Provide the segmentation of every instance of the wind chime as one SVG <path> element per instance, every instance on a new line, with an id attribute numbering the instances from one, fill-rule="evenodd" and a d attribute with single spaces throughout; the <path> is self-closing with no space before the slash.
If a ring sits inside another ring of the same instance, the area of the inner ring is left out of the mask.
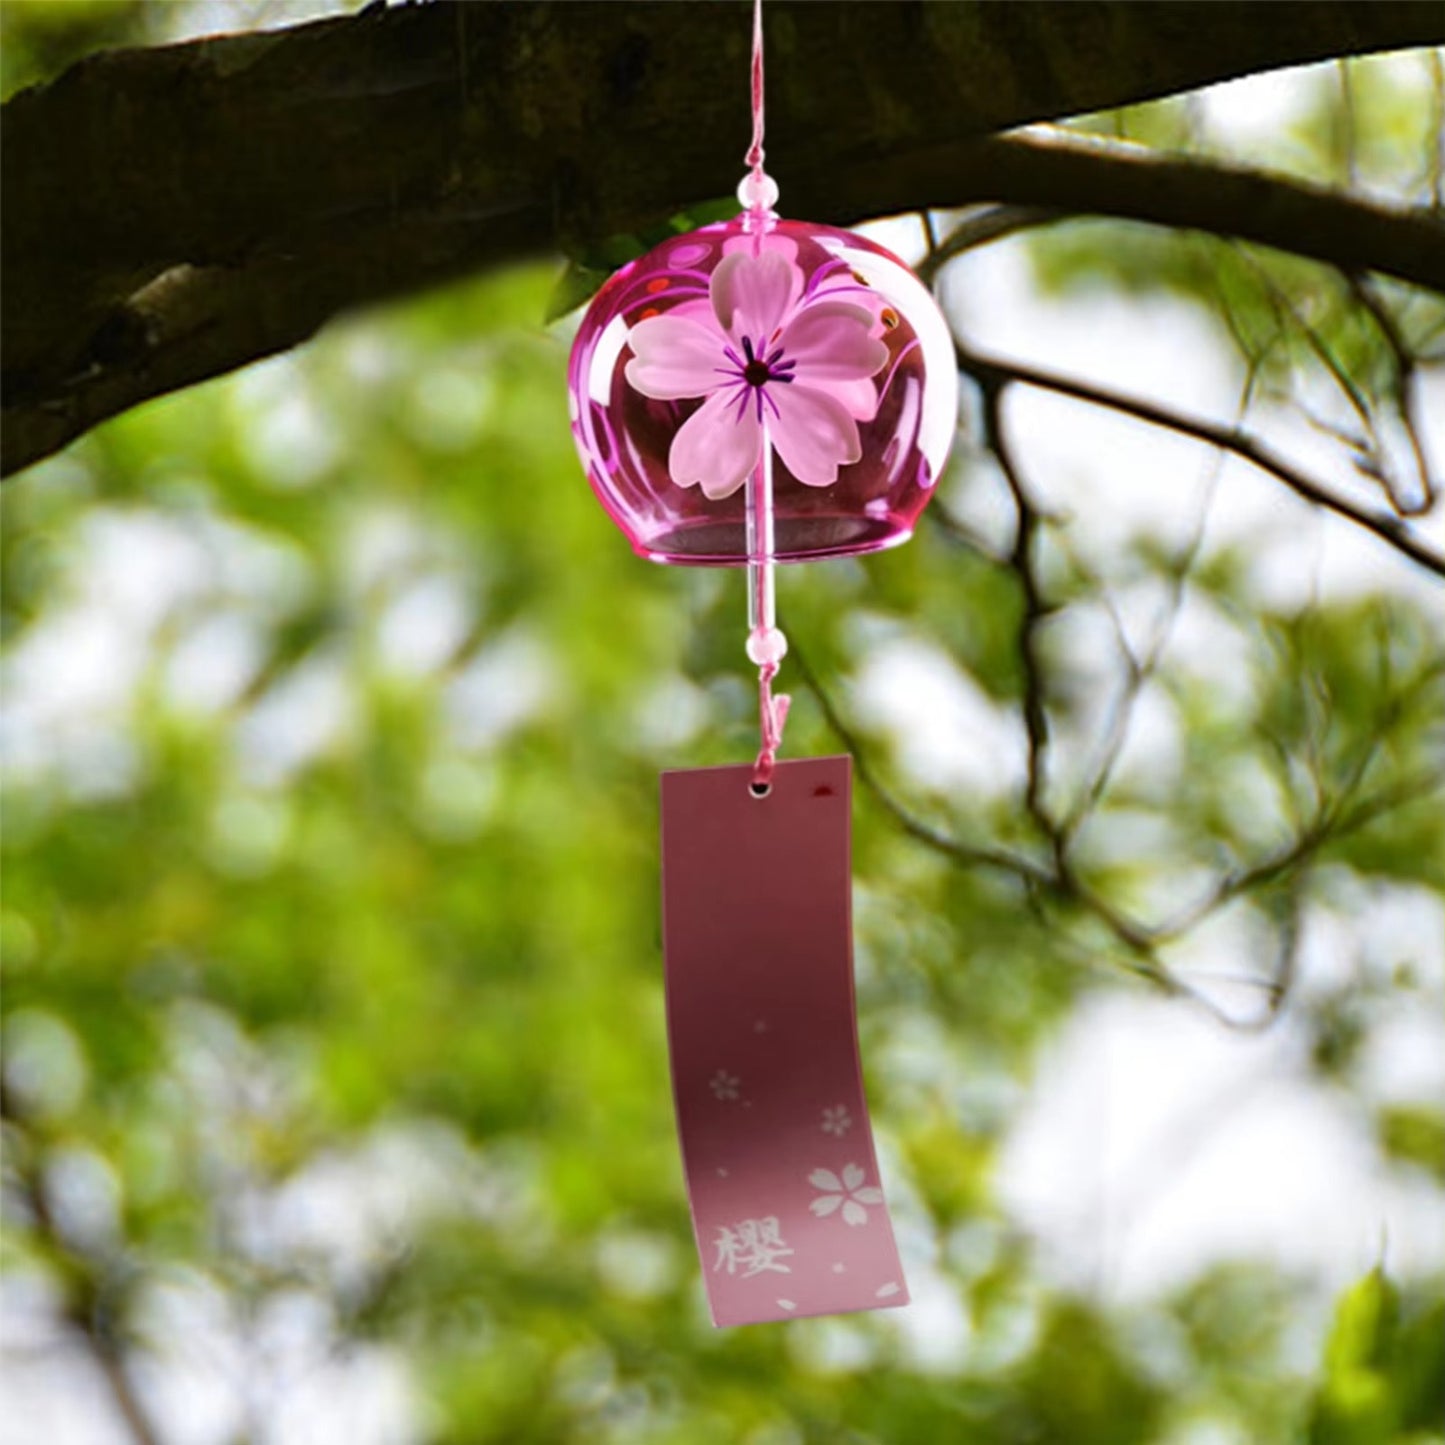
<path id="1" fill-rule="evenodd" d="M 777 185 L 765 171 L 761 0 L 755 0 L 751 75 L 753 132 L 736 218 L 673 237 L 611 276 L 589 306 L 571 354 L 569 381 L 573 432 L 593 490 L 640 556 L 675 564 L 747 567 L 749 660 L 759 668 L 760 749 L 752 764 L 664 772 L 661 785 L 664 948 L 669 1041 L 676 1115 L 696 1239 L 714 1322 L 719 1326 L 900 1305 L 908 1295 L 879 1178 L 859 1061 L 853 988 L 850 901 L 851 759 L 847 756 L 777 761 L 790 700 L 771 689 L 789 645 L 775 618 L 775 564 L 865 554 L 907 541 L 939 478 L 955 432 L 958 381 L 948 328 L 927 289 L 899 258 L 850 231 L 780 218 Z"/>

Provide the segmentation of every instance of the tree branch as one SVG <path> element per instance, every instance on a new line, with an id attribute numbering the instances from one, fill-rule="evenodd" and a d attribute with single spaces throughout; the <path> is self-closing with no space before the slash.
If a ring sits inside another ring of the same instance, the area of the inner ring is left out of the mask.
<path id="1" fill-rule="evenodd" d="M 857 735 L 846 722 L 795 643 L 790 648 L 790 656 L 805 685 L 814 696 L 828 725 L 853 758 L 860 783 L 904 832 L 923 844 L 965 866 L 986 868 L 1009 875 L 1030 886 L 1050 886 L 1052 880 L 1048 871 L 1023 854 L 1002 847 L 974 844 L 953 837 L 910 812 L 879 779 Z"/>
<path id="2" fill-rule="evenodd" d="M 1048 850 L 1047 862 L 1006 847 L 960 840 L 922 819 L 882 782 L 856 735 L 795 647 L 795 660 L 827 723 L 854 758 L 860 784 L 907 835 L 963 867 L 983 867 L 1013 876 L 1036 908 L 1047 902 L 1073 908 L 1096 921 L 1116 948 L 1111 961 L 1171 996 L 1187 1001 L 1232 1029 L 1249 1032 L 1270 1028 L 1288 1000 L 1296 969 L 1302 899 L 1306 875 L 1322 850 L 1388 813 L 1431 796 L 1445 784 L 1437 770 L 1407 775 L 1363 798 L 1357 796 L 1385 738 L 1426 688 L 1437 686 L 1444 664 L 1425 669 L 1404 692 L 1389 697 L 1365 748 L 1356 755 L 1337 788 L 1319 791 L 1313 812 L 1288 843 L 1268 855 L 1219 872 L 1198 898 L 1170 917 L 1145 920 L 1100 892 L 1075 867 L 1071 849 L 1083 820 L 1107 789 L 1134 698 L 1161 658 L 1190 567 L 1203 541 L 1205 513 L 1171 569 L 1175 584 L 1166 613 L 1141 660 L 1119 634 L 1130 668 L 1116 714 L 1106 725 L 1097 763 L 1087 772 L 1076 806 L 1059 817 L 1045 798 L 1049 743 L 1046 674 L 1036 632 L 1050 610 L 1037 575 L 1034 548 L 1041 519 L 1010 446 L 1002 414 L 1003 395 L 1012 382 L 1043 386 L 1120 410 L 1213 444 L 1217 457 L 1228 451 L 1305 485 L 1311 501 L 1319 485 L 1301 477 L 1240 428 L 1191 421 L 1159 408 L 1028 368 L 981 357 L 958 344 L 959 365 L 982 389 L 984 443 L 995 456 L 1016 507 L 1017 525 L 1009 558 L 983 554 L 1017 573 L 1022 599 L 1015 643 L 1022 680 L 1022 715 L 1028 744 L 1024 807 Z M 1271 966 L 1249 982 L 1263 991 L 1263 1008 L 1244 1016 L 1228 1011 L 1172 968 L 1161 953 L 1211 916 L 1245 895 L 1276 889 L 1288 895 Z M 1245 416 L 1256 376 L 1252 369 L 1240 399 L 1239 417 Z M 979 541 L 965 527 L 957 535 L 970 548 L 979 549 Z"/>
<path id="3" fill-rule="evenodd" d="M 987 389 L 1011 381 L 1050 391 L 1107 408 L 1225 450 L 1245 460 L 1275 478 L 1305 500 L 1358 525 L 1435 575 L 1445 577 L 1445 556 L 1393 513 L 1356 505 L 1308 475 L 1261 440 L 1235 426 L 1227 426 L 1205 419 L 1192 417 L 1152 401 L 1125 396 L 1077 379 L 1048 372 L 1021 362 L 986 356 L 960 344 L 957 348 L 960 367 Z"/>
<path id="4" fill-rule="evenodd" d="M 1188 1002 L 1231 1029 L 1249 1032 L 1268 1027 L 1282 1006 L 1288 990 L 1279 973 L 1260 981 L 1268 1000 L 1261 1017 L 1243 1018 L 1230 1014 L 1173 972 L 1158 955 L 1157 944 L 1166 940 L 1104 899 L 1073 871 L 1038 864 L 1023 854 L 991 845 L 977 845 L 953 837 L 914 814 L 879 778 L 857 735 L 843 719 L 826 691 L 794 647 L 790 653 L 829 725 L 853 759 L 860 786 L 872 796 L 907 836 L 961 866 L 987 868 L 1016 878 L 1035 905 L 1041 898 L 1076 907 L 1099 923 L 1120 950 L 1109 961 L 1167 995 Z"/>
<path id="5" fill-rule="evenodd" d="M 1063 213 L 1036 206 L 1013 205 L 1005 203 L 987 206 L 957 222 L 942 242 L 937 242 L 930 233 L 930 246 L 927 254 L 917 268 L 918 277 L 931 288 L 944 266 L 963 253 L 1024 230 L 1039 227 L 1065 218 Z M 920 213 L 931 226 L 931 213 L 925 209 Z"/>
<path id="6" fill-rule="evenodd" d="M 1021 705 L 1027 740 L 1025 808 L 1051 849 L 1056 873 L 1066 878 L 1069 868 L 1063 834 L 1046 801 L 1049 730 L 1045 674 L 1039 647 L 1039 629 L 1050 614 L 1036 570 L 1034 550 L 1041 518 L 1027 490 L 1002 422 L 1002 385 L 985 385 L 983 401 L 985 442 L 997 461 L 1014 504 L 1016 523 L 1010 566 L 1017 578 L 1022 596 L 1014 647 L 1023 684 Z"/>
<path id="7" fill-rule="evenodd" d="M 1144 146 L 1064 131 L 956 141 L 933 150 L 918 152 L 848 180 L 849 193 L 867 196 L 869 205 L 858 217 L 926 207 L 941 209 L 984 198 L 1014 207 L 978 224 L 995 234 L 960 234 L 960 249 L 1027 226 L 1083 215 L 1107 216 L 1236 237 L 1334 264 L 1347 271 L 1374 271 L 1445 293 L 1445 225 L 1432 210 L 1402 208 L 1221 161 L 1157 153 Z M 929 261 L 934 269 L 949 257 Z"/>
<path id="8" fill-rule="evenodd" d="M 653 225 L 691 204 L 732 193 L 746 140 L 742 93 L 749 30 L 738 5 L 442 4 L 398 7 L 271 32 L 94 56 L 4 106 L 3 321 L 4 471 L 19 469 L 129 406 L 301 343 L 333 314 L 521 255 L 586 250 L 600 239 Z M 1211 227 L 1208 168 L 1182 168 L 1169 186 L 1144 158 L 1036 137 L 987 139 L 992 130 L 1129 103 L 1281 65 L 1445 40 L 1445 9 L 1401 0 L 1294 0 L 1265 7 L 1234 0 L 1144 6 L 1120 0 L 1028 4 L 926 3 L 855 5 L 769 4 L 771 159 L 793 213 L 830 221 L 986 199 Z M 1332 261 L 1434 285 L 1445 262 L 1421 219 L 1244 174 L 1225 181 L 1223 229 L 1295 249 L 1329 245 Z"/>

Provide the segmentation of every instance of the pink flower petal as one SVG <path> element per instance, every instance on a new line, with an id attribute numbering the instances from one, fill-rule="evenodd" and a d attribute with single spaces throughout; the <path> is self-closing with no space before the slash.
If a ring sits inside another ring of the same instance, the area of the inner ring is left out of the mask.
<path id="1" fill-rule="evenodd" d="M 767 394 L 779 412 L 770 425 L 769 434 L 783 462 L 798 481 L 809 486 L 826 486 L 836 482 L 839 464 L 856 462 L 862 456 L 857 425 L 845 406 L 825 391 L 797 384 L 767 386 Z"/>
<path id="2" fill-rule="evenodd" d="M 864 1170 L 855 1163 L 849 1163 L 843 1170 L 842 1179 L 845 1189 L 849 1191 L 856 1190 L 863 1183 L 866 1176 Z"/>
<path id="3" fill-rule="evenodd" d="M 852 1196 L 861 1203 L 867 1205 L 881 1206 L 884 1202 L 884 1196 L 882 1190 L 877 1187 L 870 1186 L 865 1188 L 856 1189 Z"/>
<path id="4" fill-rule="evenodd" d="M 784 327 L 778 343 L 785 356 L 796 363 L 795 375 L 799 381 L 812 386 L 824 386 L 834 382 L 855 381 L 875 376 L 887 362 L 888 351 L 884 343 L 869 334 L 871 319 L 865 310 L 841 301 L 820 301 L 803 307 Z"/>
<path id="5" fill-rule="evenodd" d="M 832 1194 L 818 1197 L 810 1202 L 810 1210 L 819 1218 L 828 1216 L 835 1212 L 843 1202 L 842 1195 Z"/>
<path id="6" fill-rule="evenodd" d="M 820 1168 L 813 1171 L 808 1177 L 808 1182 L 816 1188 L 839 1193 L 843 1191 L 843 1186 L 836 1174 L 829 1170 Z"/>
<path id="7" fill-rule="evenodd" d="M 751 395 L 740 411 L 732 392 L 714 392 L 675 434 L 669 453 L 669 472 L 675 485 L 685 487 L 700 484 L 705 496 L 713 500 L 724 498 L 742 486 L 761 456 L 762 430 Z"/>
<path id="8" fill-rule="evenodd" d="M 846 1224 L 854 1226 L 862 1225 L 867 1222 L 867 1212 L 863 1207 L 851 1200 L 847 1200 L 843 1205 L 842 1216 Z"/>
<path id="9" fill-rule="evenodd" d="M 626 381 L 639 392 L 655 399 L 667 400 L 707 395 L 726 380 L 725 338 L 710 325 L 691 319 L 668 315 L 645 319 L 631 328 L 627 341 L 635 353 L 625 368 Z"/>
<path id="10" fill-rule="evenodd" d="M 798 246 L 796 242 L 777 232 L 770 232 L 762 238 L 761 245 L 764 251 L 777 253 L 790 262 L 796 261 Z M 744 252 L 750 255 L 758 248 L 757 238 L 747 233 L 734 233 L 724 240 L 722 250 L 724 255 Z"/>
<path id="11" fill-rule="evenodd" d="M 715 313 L 722 327 L 734 336 L 767 337 L 780 325 L 796 303 L 802 288 L 802 274 L 799 268 L 776 251 L 765 251 L 755 257 L 743 252 L 726 256 L 711 275 L 710 293 Z"/>
<path id="12" fill-rule="evenodd" d="M 870 421 L 876 414 L 879 402 L 878 387 L 872 379 L 864 378 L 858 380 L 829 382 L 822 388 L 837 401 L 858 421 Z"/>

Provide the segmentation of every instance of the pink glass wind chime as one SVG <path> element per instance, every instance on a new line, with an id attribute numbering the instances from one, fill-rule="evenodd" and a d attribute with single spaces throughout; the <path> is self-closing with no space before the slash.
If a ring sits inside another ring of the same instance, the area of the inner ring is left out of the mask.
<path id="1" fill-rule="evenodd" d="M 714 1323 L 729 1325 L 906 1304 L 908 1297 L 881 1186 L 862 1083 L 853 992 L 850 899 L 851 758 L 777 760 L 790 700 L 771 691 L 788 644 L 775 619 L 775 563 L 864 554 L 906 541 L 941 474 L 957 423 L 957 376 L 948 328 L 928 291 L 903 262 L 875 242 L 841 229 L 779 218 L 777 185 L 765 171 L 761 0 L 755 0 L 752 63 L 753 133 L 737 218 L 673 237 L 611 276 L 589 306 L 572 351 L 569 376 L 573 432 L 593 490 L 639 554 L 661 562 L 748 568 L 748 658 L 759 668 L 760 750 L 752 765 L 673 771 L 662 775 L 663 926 L 669 1038 L 675 1106 L 694 1227 Z"/>

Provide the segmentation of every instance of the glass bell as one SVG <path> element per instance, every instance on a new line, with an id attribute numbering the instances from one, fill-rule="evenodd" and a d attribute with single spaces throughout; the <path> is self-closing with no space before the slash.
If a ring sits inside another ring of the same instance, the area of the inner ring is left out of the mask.
<path id="1" fill-rule="evenodd" d="M 786 220 L 756 210 L 670 239 L 615 273 L 592 300 L 572 349 L 569 378 L 572 429 L 589 479 L 603 505 L 639 554 L 661 562 L 735 566 L 764 560 L 793 561 L 867 553 L 907 541 L 940 476 L 955 432 L 958 380 L 949 329 L 927 289 L 904 263 L 881 246 L 846 230 Z M 772 513 L 764 547 L 748 519 L 750 480 L 767 474 Z"/>

